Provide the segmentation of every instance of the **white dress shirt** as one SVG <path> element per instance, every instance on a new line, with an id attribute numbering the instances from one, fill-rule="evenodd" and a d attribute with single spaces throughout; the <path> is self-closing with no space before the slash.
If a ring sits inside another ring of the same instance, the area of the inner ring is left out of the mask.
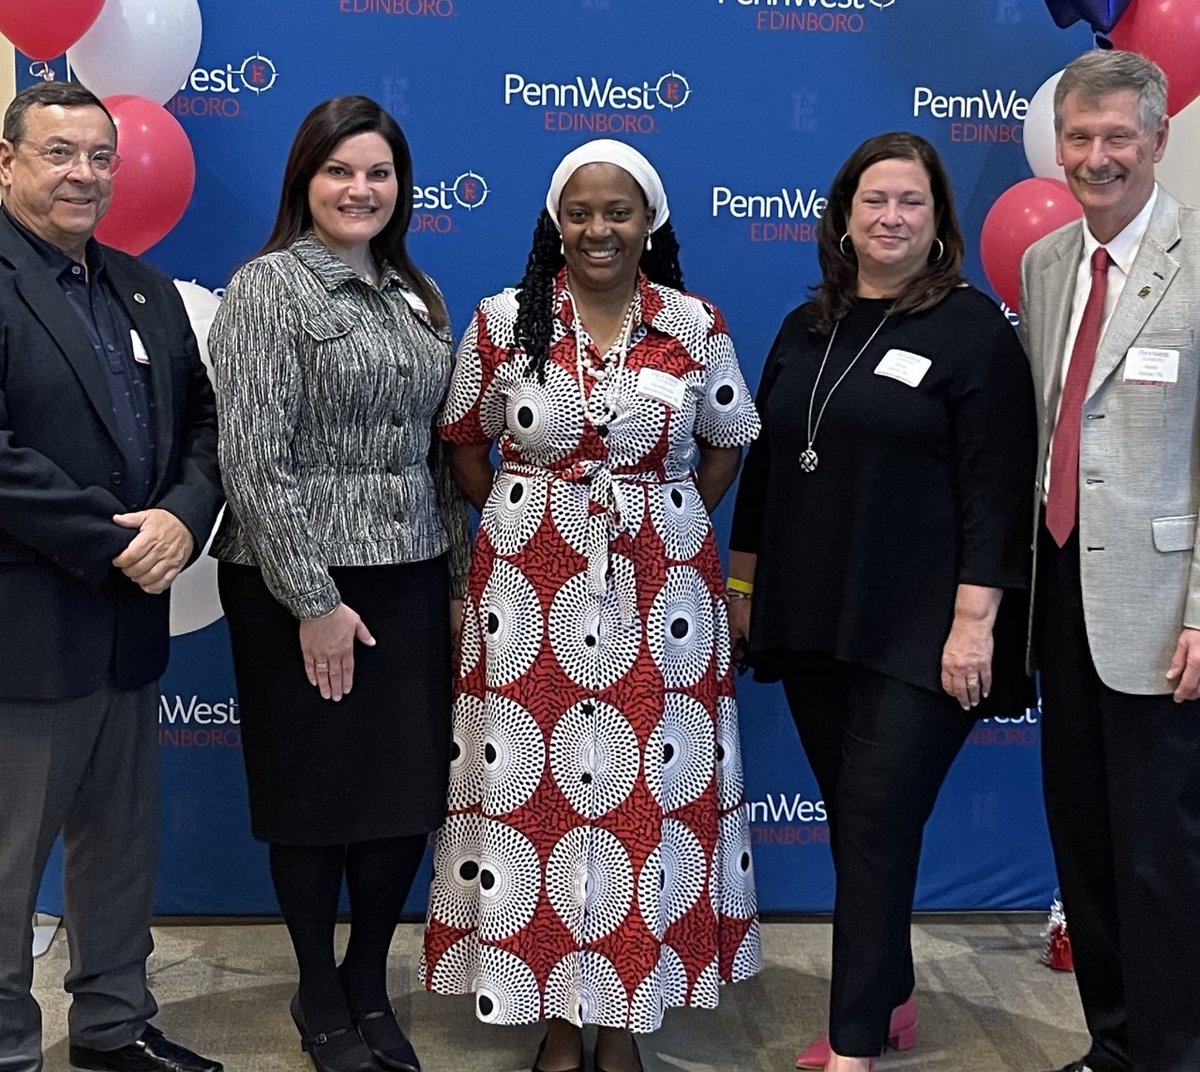
<path id="1" fill-rule="evenodd" d="M 1104 244 L 1111 259 L 1100 334 L 1102 340 L 1110 319 L 1124 288 L 1148 226 L 1158 195 L 1159 185 L 1155 184 L 1150 197 L 1135 218 L 1107 244 L 1099 242 L 1092 234 L 1085 220 L 1081 221 L 1082 237 L 1082 253 L 1076 273 L 1070 318 L 1064 344 L 1055 419 L 1056 426 L 1075 341 L 1082 321 L 1091 286 L 1091 259 L 1096 249 Z M 1053 435 L 1048 446 L 1042 485 L 1044 502 L 1049 489 L 1053 443 Z"/>

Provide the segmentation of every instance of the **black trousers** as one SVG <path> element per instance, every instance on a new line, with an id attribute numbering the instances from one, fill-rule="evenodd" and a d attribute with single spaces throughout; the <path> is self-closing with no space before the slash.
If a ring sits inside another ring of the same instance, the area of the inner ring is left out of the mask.
<path id="1" fill-rule="evenodd" d="M 876 1056 L 884 1050 L 891 1010 L 910 996 L 915 985 L 910 925 L 924 827 L 949 769 L 975 723 L 974 715 L 964 712 L 954 699 L 821 654 L 807 654 L 783 677 L 785 692 L 803 745 L 826 803 L 836 875 L 829 1037 L 834 1050 L 843 1056 Z"/>
<path id="2" fill-rule="evenodd" d="M 1092 1043 L 1086 1062 L 1096 1072 L 1196 1072 L 1200 1067 L 1200 702 L 1175 703 L 1171 695 L 1140 696 L 1120 693 L 1102 683 L 1092 661 L 1084 621 L 1077 535 L 1060 550 L 1043 527 L 1039 542 L 1035 632 L 1042 691 L 1042 753 L 1046 808 L 1074 957 L 1077 983 Z"/>

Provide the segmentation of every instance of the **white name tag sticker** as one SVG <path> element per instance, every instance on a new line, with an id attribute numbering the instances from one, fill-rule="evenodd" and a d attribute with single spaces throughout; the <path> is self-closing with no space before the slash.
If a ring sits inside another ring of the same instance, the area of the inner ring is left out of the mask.
<path id="1" fill-rule="evenodd" d="M 140 364 L 147 365 L 150 363 L 150 357 L 144 346 L 139 334 L 136 330 L 130 330 L 132 355 L 135 361 Z"/>
<path id="2" fill-rule="evenodd" d="M 1175 349 L 1161 349 L 1138 347 L 1132 347 L 1127 352 L 1124 365 L 1123 382 L 1127 384 L 1146 385 L 1174 385 L 1178 382 L 1179 364 L 1179 351 Z"/>
<path id="3" fill-rule="evenodd" d="M 681 379 L 656 369 L 645 367 L 639 371 L 636 388 L 637 393 L 643 396 L 655 399 L 674 409 L 680 408 L 683 404 L 687 387 Z"/>
<path id="4" fill-rule="evenodd" d="M 891 349 L 884 356 L 874 370 L 875 374 L 891 378 L 912 387 L 918 386 L 931 365 L 931 360 L 921 355 L 898 349 Z"/>

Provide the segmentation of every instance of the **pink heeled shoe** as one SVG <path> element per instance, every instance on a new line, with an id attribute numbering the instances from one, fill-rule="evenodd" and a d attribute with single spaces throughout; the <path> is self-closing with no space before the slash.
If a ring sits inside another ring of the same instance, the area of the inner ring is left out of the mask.
<path id="1" fill-rule="evenodd" d="M 918 1017 L 915 996 L 910 996 L 904 1003 L 894 1009 L 890 1017 L 887 1041 L 887 1047 L 898 1051 L 906 1051 L 916 1046 Z M 798 1054 L 795 1064 L 796 1069 L 824 1070 L 829 1060 L 831 1052 L 830 1043 L 826 1035 L 816 1040 L 805 1050 Z"/>

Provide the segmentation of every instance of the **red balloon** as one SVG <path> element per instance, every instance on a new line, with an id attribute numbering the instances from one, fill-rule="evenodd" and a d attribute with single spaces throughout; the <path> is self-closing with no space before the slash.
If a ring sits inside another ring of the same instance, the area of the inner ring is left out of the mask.
<path id="1" fill-rule="evenodd" d="M 1020 294 L 1020 262 L 1025 251 L 1037 240 L 1063 225 L 1082 217 L 1082 209 L 1063 181 L 1044 178 L 1031 178 L 1019 182 L 1000 195 L 987 214 L 980 236 L 980 253 L 985 273 L 993 289 L 1012 310 L 1018 310 Z"/>
<path id="2" fill-rule="evenodd" d="M 195 181 L 195 161 L 190 141 L 178 121 L 160 105 L 142 96 L 123 94 L 105 98 L 104 103 L 113 116 L 118 132 L 118 151 L 123 161 L 113 179 L 113 198 L 109 209 L 97 228 L 96 237 L 104 243 L 131 254 L 139 255 L 167 234 L 181 218 L 190 201 Z"/>
<path id="3" fill-rule="evenodd" d="M 104 5 L 104 0 L 0 0 L 0 32 L 22 52 L 34 59 L 43 60 L 57 57 L 79 40 L 95 21 Z"/>
<path id="4" fill-rule="evenodd" d="M 1116 47 L 1139 53 L 1151 59 L 1163 69 L 1168 79 L 1168 115 L 1175 115 L 1200 94 L 1200 0 L 1134 0 L 1122 19 L 1114 28 L 1110 36 Z"/>

